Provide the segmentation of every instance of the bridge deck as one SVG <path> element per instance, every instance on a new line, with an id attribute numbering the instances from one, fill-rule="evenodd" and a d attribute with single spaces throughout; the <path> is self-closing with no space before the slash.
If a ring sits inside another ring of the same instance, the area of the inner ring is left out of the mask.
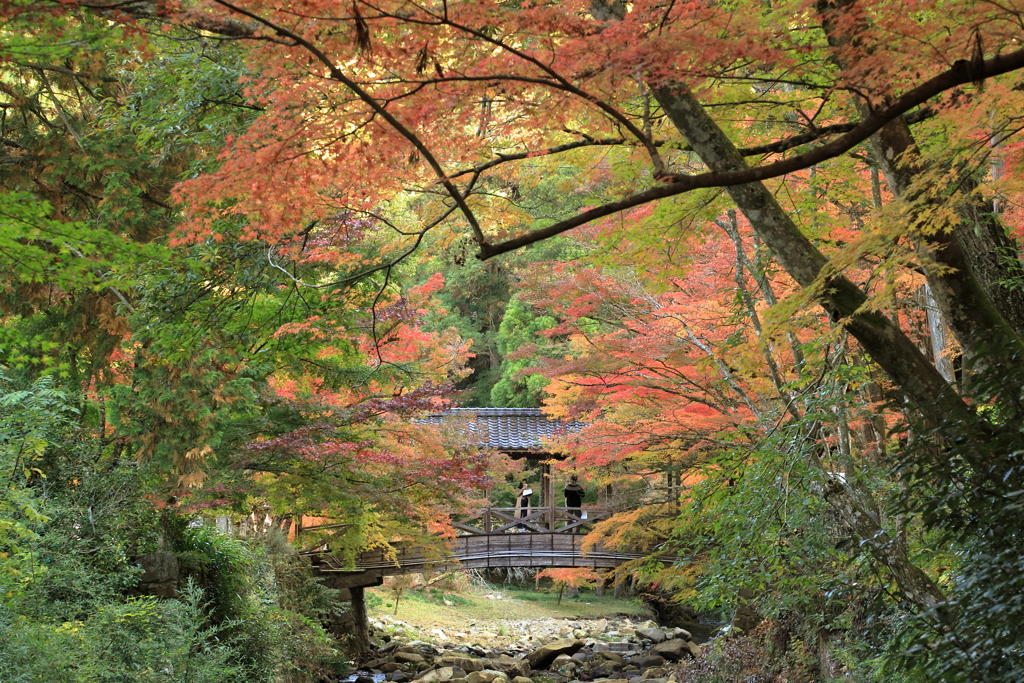
<path id="1" fill-rule="evenodd" d="M 598 549 L 585 553 L 580 550 L 583 537 L 556 533 L 510 533 L 464 536 L 452 540 L 447 553 L 427 554 L 423 548 L 397 545 L 395 557 L 389 558 L 383 549 L 361 553 L 356 560 L 355 567 L 344 565 L 340 560 L 329 554 L 322 555 L 318 569 L 322 572 L 357 573 L 378 576 L 382 576 L 460 568 L 537 567 L 575 567 L 614 568 L 627 561 L 641 557 L 637 554 L 613 553 Z"/>
<path id="2" fill-rule="evenodd" d="M 390 552 L 380 549 L 358 554 L 354 565 L 348 565 L 327 550 L 321 549 L 306 553 L 316 557 L 317 570 L 356 585 L 371 585 L 378 582 L 385 576 L 460 568 L 473 569 L 516 567 L 593 568 L 611 569 L 643 555 L 606 551 L 598 547 L 585 553 L 581 550 L 582 534 L 596 521 L 610 516 L 611 510 L 599 508 L 585 508 L 585 516 L 573 508 L 530 508 L 522 517 L 515 517 L 518 511 L 513 508 L 486 508 L 469 517 L 453 520 L 453 525 L 460 535 L 450 541 L 445 549 L 424 548 L 418 545 L 396 543 Z"/>

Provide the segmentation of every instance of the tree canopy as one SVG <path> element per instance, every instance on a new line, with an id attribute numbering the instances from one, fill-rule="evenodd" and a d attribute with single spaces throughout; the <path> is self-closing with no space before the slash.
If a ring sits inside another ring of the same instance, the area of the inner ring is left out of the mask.
<path id="1" fill-rule="evenodd" d="M 651 578 L 720 608 L 756 591 L 764 615 L 833 634 L 870 614 L 880 633 L 857 641 L 870 650 L 857 675 L 886 676 L 873 657 L 890 645 L 889 667 L 952 680 L 1018 680 L 1024 668 L 1019 640 L 1024 552 L 1020 534 L 1024 289 L 1020 249 L 1022 6 L 973 0 L 893 0 L 487 2 L 325 1 L 36 2 L 1 3 L 0 230 L 3 366 L 12 406 L 32 398 L 50 426 L 78 421 L 100 454 L 158 464 L 163 495 L 174 490 L 195 510 L 267 504 L 276 520 L 311 514 L 343 525 L 338 541 L 351 549 L 450 530 L 448 516 L 497 482 L 487 454 L 447 441 L 416 418 L 459 401 L 544 408 L 590 424 L 567 448 L 571 465 L 595 482 L 619 487 L 624 515 L 602 525 L 589 541 L 672 550 L 680 559 Z M 0 541 L 19 554 L 36 515 L 33 492 L 49 450 L 13 411 L 11 498 L 0 501 Z M 68 406 L 49 410 L 54 390 Z"/>

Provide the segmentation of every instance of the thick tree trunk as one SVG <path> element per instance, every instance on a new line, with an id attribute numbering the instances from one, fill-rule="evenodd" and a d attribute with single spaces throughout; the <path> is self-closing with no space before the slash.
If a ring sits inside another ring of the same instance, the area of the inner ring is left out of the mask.
<path id="1" fill-rule="evenodd" d="M 929 225 L 929 230 L 912 235 L 922 259 L 929 286 L 944 320 L 968 356 L 993 352 L 985 347 L 994 339 L 1007 340 L 1013 348 L 1006 349 L 1006 357 L 1021 357 L 1024 347 L 1024 293 L 1018 285 L 1024 282 L 1024 269 L 1017 255 L 1017 247 L 996 215 L 978 198 L 973 197 L 957 205 L 960 220 L 948 232 L 943 225 Z M 906 119 L 901 117 L 889 122 L 871 138 L 872 149 L 892 192 L 910 205 L 912 210 L 908 220 L 913 223 L 946 200 L 940 196 L 923 196 L 925 189 L 913 183 L 927 168 L 920 158 L 915 140 Z M 866 31 L 868 20 L 856 0 L 819 0 L 817 8 L 829 45 L 845 49 L 838 51 L 836 60 L 841 68 L 848 69 L 857 65 L 858 48 L 863 48 L 858 37 Z M 866 93 L 856 104 L 862 117 L 870 115 L 873 104 L 864 98 L 875 96 L 884 102 L 886 94 Z M 966 177 L 966 191 L 973 189 L 974 183 Z M 870 56 L 870 49 L 859 50 L 864 57 Z"/>
<path id="2" fill-rule="evenodd" d="M 926 283 L 923 287 L 923 306 L 925 310 L 929 341 L 933 361 L 940 374 L 952 385 L 955 381 L 955 375 L 953 362 L 949 355 L 949 346 L 946 328 L 934 297 L 929 286 Z"/>
<path id="3" fill-rule="evenodd" d="M 940 228 L 926 236 L 913 235 L 922 258 L 929 287 L 944 320 L 963 349 L 970 355 L 996 335 L 1015 338 L 1021 329 L 1012 327 L 994 303 L 989 293 L 995 293 L 1005 309 L 1017 313 L 1024 309 L 1021 293 L 1007 289 L 1005 282 L 1015 277 L 1022 283 L 1019 260 L 1015 270 L 1008 267 L 1012 260 L 1005 259 L 1005 253 L 1015 251 L 1004 231 L 990 219 L 957 223 L 951 232 Z M 915 207 L 909 220 L 917 222 L 928 208 L 936 208 L 941 198 L 920 198 L 920 191 L 913 187 L 914 178 L 925 169 L 915 161 L 916 144 L 906 121 L 901 118 L 889 123 L 871 139 L 872 147 L 893 193 Z M 974 212 L 974 208 L 961 206 L 961 214 Z M 992 242 L 998 232 L 1003 234 L 998 243 Z M 861 104 L 861 112 L 867 112 L 867 104 Z M 971 249 L 963 249 L 965 240 Z M 987 286 L 983 285 L 982 273 L 987 281 Z M 982 230 L 984 234 L 975 234 L 975 230 Z"/>
<path id="4" fill-rule="evenodd" d="M 903 596 L 921 609 L 928 609 L 943 601 L 945 596 L 935 583 L 918 567 L 910 560 L 906 544 L 902 538 L 892 536 L 881 527 L 876 511 L 868 510 L 852 496 L 849 488 L 837 479 L 832 479 L 826 483 L 824 498 L 838 510 L 864 542 L 873 556 L 891 572 Z"/>
<path id="5" fill-rule="evenodd" d="M 816 298 L 834 321 L 842 322 L 846 328 L 932 424 L 940 425 L 954 421 L 973 425 L 977 418 L 910 339 L 881 314 L 858 311 L 866 301 L 866 295 L 845 276 L 827 273 L 828 260 L 806 237 L 762 183 L 752 183 L 725 188 L 730 196 L 749 221 L 760 238 L 777 258 L 780 264 L 801 286 L 814 292 Z M 656 98 L 672 122 L 710 170 L 727 171 L 745 168 L 746 163 L 735 147 L 692 95 L 684 88 L 663 86 L 653 90 Z"/>
<path id="6" fill-rule="evenodd" d="M 827 259 L 808 240 L 763 184 L 754 183 L 726 188 L 731 197 L 785 270 L 803 287 L 811 290 L 833 320 L 843 325 L 934 425 L 974 425 L 975 416 L 912 341 L 882 315 L 859 312 L 867 297 L 850 281 L 841 275 L 827 273 Z M 904 597 L 924 610 L 944 599 L 943 594 L 923 572 L 911 562 L 902 539 L 893 538 L 883 529 L 869 492 L 866 499 L 851 487 L 832 478 L 826 488 L 825 497 L 867 543 L 871 554 L 889 570 Z M 691 94 L 683 88 L 662 86 L 653 92 L 671 121 L 706 165 L 713 171 L 729 171 L 743 168 L 747 165 L 732 143 Z"/>
<path id="7" fill-rule="evenodd" d="M 963 220 L 956 228 L 955 234 L 962 247 L 966 259 L 993 303 L 1019 337 L 1024 338 L 1024 272 L 1019 255 L 1019 246 L 1013 238 L 1008 235 L 1005 224 L 978 198 L 970 203 L 961 206 L 959 212 Z"/>

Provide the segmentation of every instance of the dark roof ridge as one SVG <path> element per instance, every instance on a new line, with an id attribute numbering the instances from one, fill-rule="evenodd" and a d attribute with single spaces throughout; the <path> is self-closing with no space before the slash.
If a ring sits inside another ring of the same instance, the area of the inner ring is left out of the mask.
<path id="1" fill-rule="evenodd" d="M 480 445 L 504 451 L 519 451 L 548 452 L 547 440 L 558 436 L 576 433 L 587 425 L 576 420 L 564 421 L 545 415 L 541 408 L 517 408 L 484 407 L 480 408 L 455 408 L 429 414 L 422 421 L 426 423 L 440 424 L 446 417 L 465 419 L 464 433 Z"/>
<path id="2" fill-rule="evenodd" d="M 544 416 L 543 410 L 539 408 L 499 407 L 461 407 L 457 408 L 451 408 L 434 414 L 463 414 L 474 413 L 484 415 L 515 415 L 538 416 Z"/>

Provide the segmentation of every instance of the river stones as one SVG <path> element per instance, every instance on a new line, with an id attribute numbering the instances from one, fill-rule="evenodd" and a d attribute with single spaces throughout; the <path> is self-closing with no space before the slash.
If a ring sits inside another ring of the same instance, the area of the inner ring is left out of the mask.
<path id="1" fill-rule="evenodd" d="M 536 649 L 526 657 L 532 669 L 545 669 L 553 662 L 558 655 L 563 654 L 573 654 L 583 647 L 583 642 L 577 639 L 560 639 Z"/>
<path id="2" fill-rule="evenodd" d="M 441 667 L 428 670 L 418 676 L 415 680 L 424 683 L 441 683 L 449 681 L 456 678 L 467 678 L 466 673 L 459 667 Z"/>
<path id="3" fill-rule="evenodd" d="M 655 667 L 645 668 L 641 677 L 643 680 L 662 679 L 669 677 L 672 672 L 668 667 L 659 666 Z"/>
<path id="4" fill-rule="evenodd" d="M 656 645 L 650 649 L 649 654 L 661 656 L 666 660 L 674 662 L 680 661 L 685 656 L 696 656 L 689 647 L 690 643 L 682 639 L 672 639 Z M 694 645 L 699 653 L 699 646 Z"/>
<path id="5" fill-rule="evenodd" d="M 657 654 L 649 654 L 632 658 L 631 663 L 643 669 L 647 669 L 653 667 L 658 667 L 663 666 L 666 662 L 666 658 Z"/>
<path id="6" fill-rule="evenodd" d="M 500 655 L 495 658 L 490 658 L 482 660 L 485 669 L 491 669 L 515 676 L 528 676 L 531 672 L 531 667 L 527 660 L 519 659 L 515 659 L 506 655 Z"/>
<path id="7" fill-rule="evenodd" d="M 678 638 L 689 641 L 693 640 L 692 634 L 688 631 L 684 629 L 680 628 L 675 628 L 668 634 L 672 638 Z"/>
<path id="8" fill-rule="evenodd" d="M 444 642 L 440 648 L 429 642 L 419 641 L 398 645 L 393 641 L 376 654 L 378 658 L 391 652 L 387 660 L 374 660 L 366 668 L 387 674 L 388 683 L 410 683 L 409 677 L 393 680 L 393 676 L 418 670 L 415 683 L 583 683 L 591 681 L 602 683 L 674 683 L 678 672 L 672 663 L 700 656 L 701 649 L 684 629 L 658 627 L 652 622 L 637 624 L 621 619 L 598 622 L 541 619 L 503 622 L 503 632 L 515 633 L 515 640 L 503 635 L 490 640 L 481 639 L 482 634 L 472 623 L 465 634 L 452 632 L 453 642 Z M 559 637 L 560 634 L 588 633 L 587 637 Z"/>
<path id="9" fill-rule="evenodd" d="M 468 674 L 467 679 L 467 683 L 508 683 L 508 678 L 504 673 L 492 670 L 475 671 Z"/>
<path id="10" fill-rule="evenodd" d="M 453 655 L 444 655 L 440 658 L 440 662 L 445 665 L 459 667 L 467 672 L 482 671 L 485 667 L 484 662 L 478 659 L 474 659 L 469 657 Z"/>
<path id="11" fill-rule="evenodd" d="M 640 628 L 636 630 L 636 635 L 642 638 L 648 639 L 654 643 L 659 643 L 664 642 L 667 638 L 666 634 L 661 628 Z"/>

